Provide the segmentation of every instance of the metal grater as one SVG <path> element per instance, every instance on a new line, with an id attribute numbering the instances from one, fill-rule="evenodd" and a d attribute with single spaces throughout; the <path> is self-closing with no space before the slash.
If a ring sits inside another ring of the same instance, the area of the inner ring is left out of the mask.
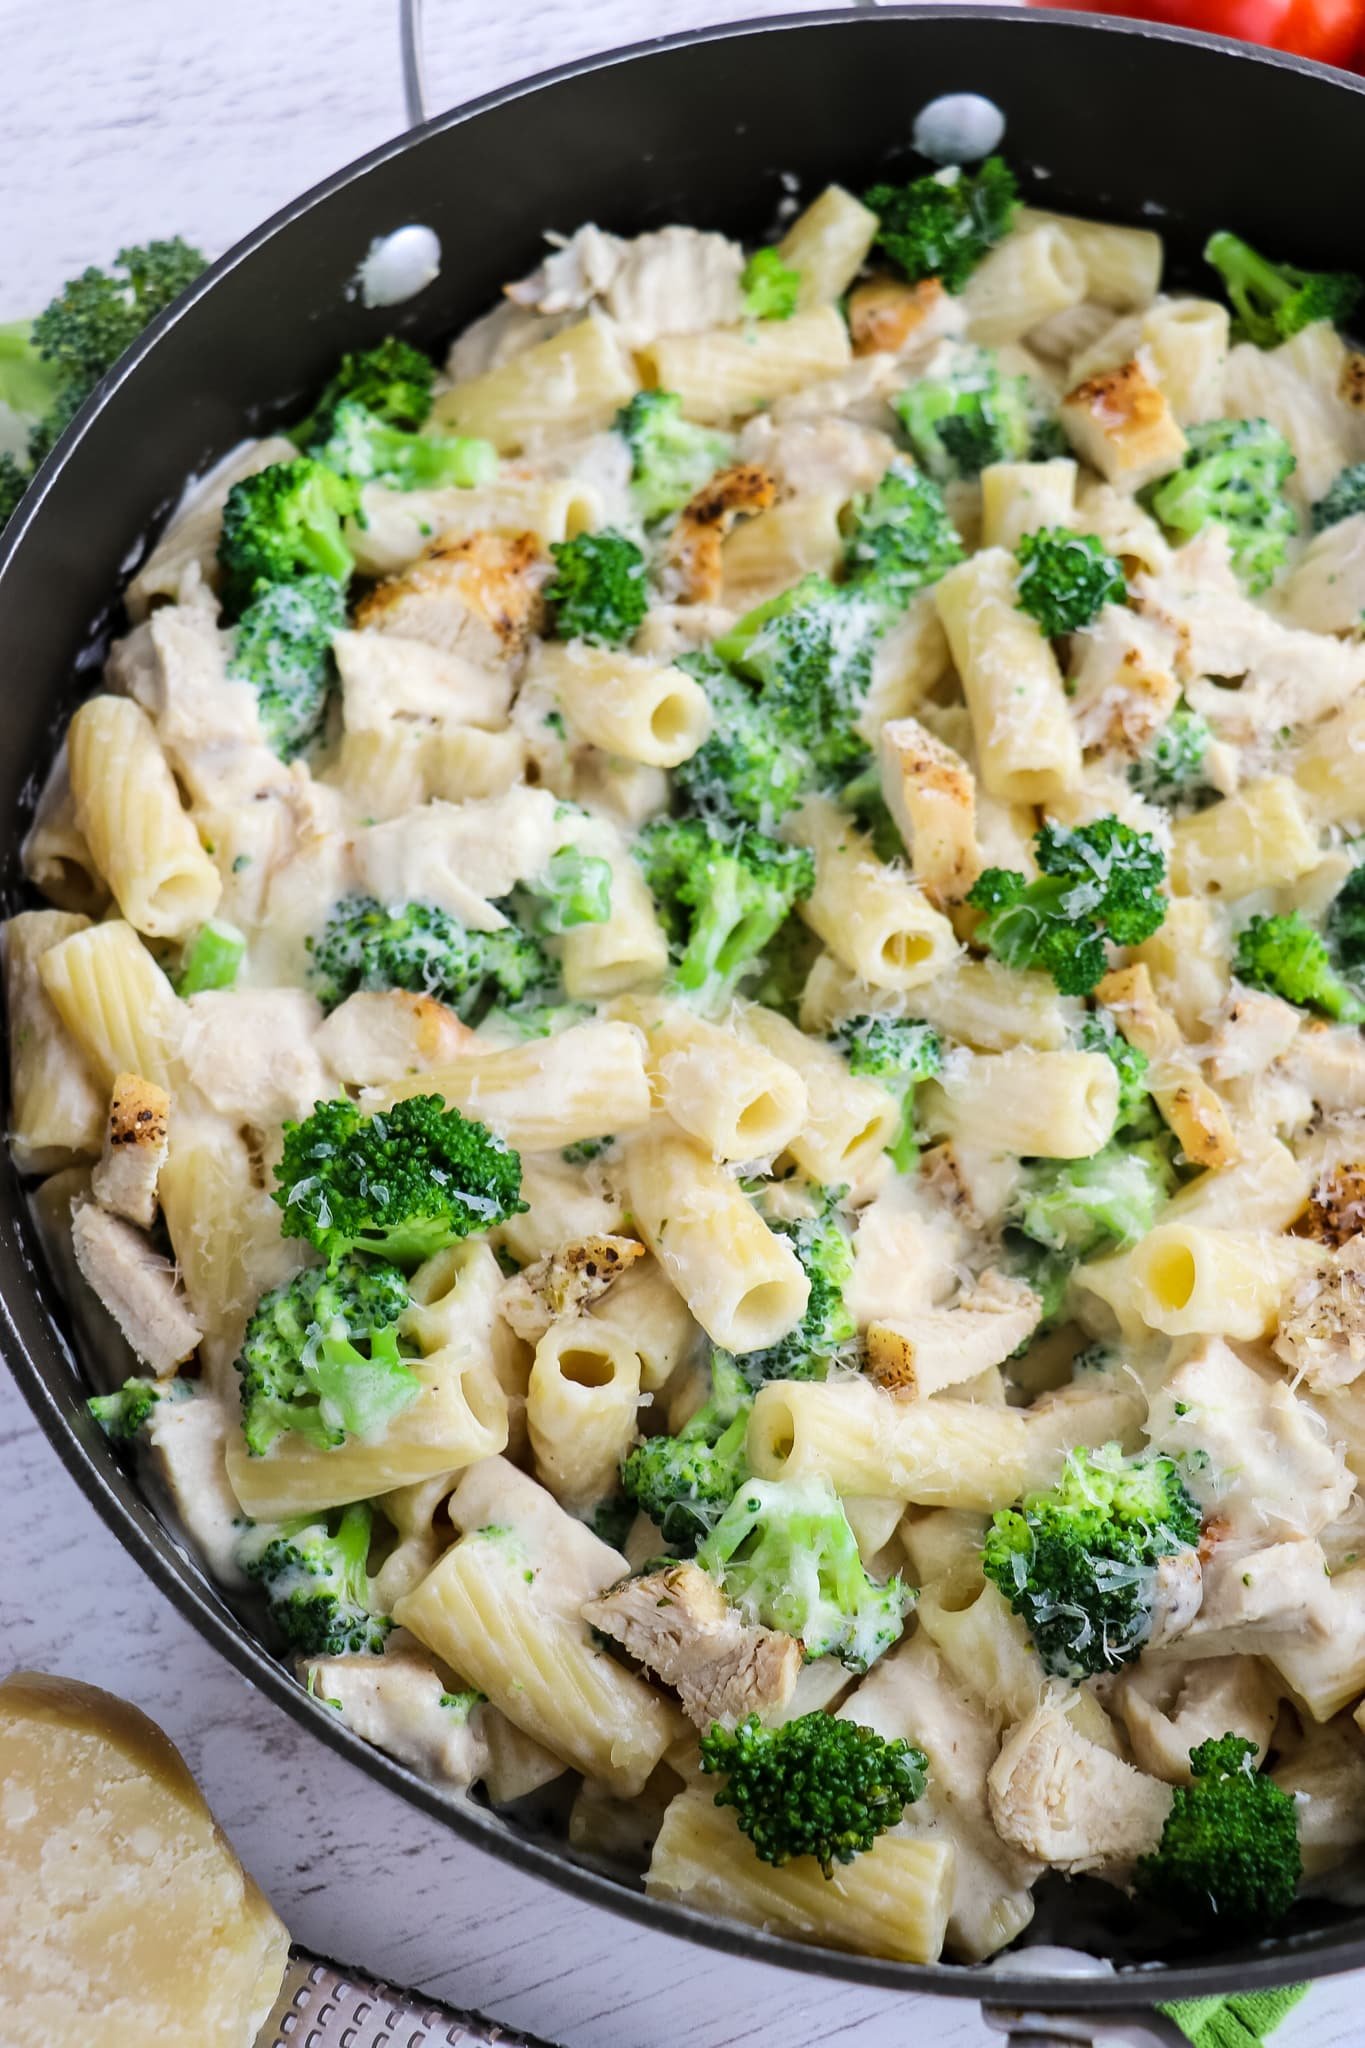
<path id="1" fill-rule="evenodd" d="M 401 1990 L 294 1949 L 277 2001 L 257 2038 L 256 2048 L 554 2048 L 552 2044 L 506 2028 L 480 2014 L 455 2011 L 416 1992 Z"/>

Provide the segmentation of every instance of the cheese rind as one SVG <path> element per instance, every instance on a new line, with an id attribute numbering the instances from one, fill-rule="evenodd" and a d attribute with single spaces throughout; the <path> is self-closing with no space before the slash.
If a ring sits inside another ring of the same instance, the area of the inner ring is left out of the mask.
<path id="1" fill-rule="evenodd" d="M 0 1982 L 4 1987 L 6 2038 L 59 2048 L 147 2048 L 249 2048 L 273 2005 L 288 1958 L 288 1934 L 215 1823 L 184 1761 L 165 1735 L 140 1710 L 79 1681 L 19 1671 L 0 1683 Z"/>

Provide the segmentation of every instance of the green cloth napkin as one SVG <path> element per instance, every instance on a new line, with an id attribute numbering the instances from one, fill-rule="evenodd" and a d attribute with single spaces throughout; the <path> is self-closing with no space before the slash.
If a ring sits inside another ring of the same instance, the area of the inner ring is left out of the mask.
<path id="1" fill-rule="evenodd" d="M 1158 2008 L 1175 2022 L 1197 2048 L 1261 2048 L 1264 2038 L 1279 2026 L 1293 2008 L 1307 1995 L 1308 1984 L 1267 1991 L 1208 1997 L 1170 2003 Z"/>

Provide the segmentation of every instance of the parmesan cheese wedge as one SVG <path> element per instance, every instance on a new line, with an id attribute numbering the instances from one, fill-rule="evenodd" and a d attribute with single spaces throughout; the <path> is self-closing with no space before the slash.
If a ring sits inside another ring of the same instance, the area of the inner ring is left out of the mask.
<path id="1" fill-rule="evenodd" d="M 182 1758 L 164 1734 L 136 1708 L 78 1681 L 19 1671 L 0 1683 L 0 1983 L 4 1988 L 6 2038 L 60 2048 L 148 2048 L 249 2048 L 274 2003 L 288 1959 L 288 1934 L 220 1832 Z"/>

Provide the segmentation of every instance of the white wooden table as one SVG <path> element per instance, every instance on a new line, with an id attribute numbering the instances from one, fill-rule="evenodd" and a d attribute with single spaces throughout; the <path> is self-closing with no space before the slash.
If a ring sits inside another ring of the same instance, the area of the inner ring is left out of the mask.
<path id="1" fill-rule="evenodd" d="M 23 1664 L 95 1680 L 147 1708 L 182 1748 L 241 1853 L 302 1943 L 576 2048 L 713 2048 L 846 2042 L 850 2048 L 981 2048 L 994 2039 L 966 2003 L 903 1999 L 749 1965 L 648 1933 L 521 1876 L 468 1847 L 314 1742 L 219 1659 L 152 1588 L 79 1495 L 0 1371 L 0 1670 Z M 403 126 L 393 10 L 372 0 L 89 0 L 0 0 L 0 110 L 7 144 L 0 156 L 0 321 L 37 308 L 69 274 L 126 243 L 178 231 L 216 253 L 286 200 Z M 736 14 L 780 11 L 753 0 L 428 0 L 433 98 L 445 105 L 587 51 Z M 1317 1990 L 1279 2037 L 1284 2048 L 1365 2043 L 1365 1979 L 1348 1979 Z"/>

